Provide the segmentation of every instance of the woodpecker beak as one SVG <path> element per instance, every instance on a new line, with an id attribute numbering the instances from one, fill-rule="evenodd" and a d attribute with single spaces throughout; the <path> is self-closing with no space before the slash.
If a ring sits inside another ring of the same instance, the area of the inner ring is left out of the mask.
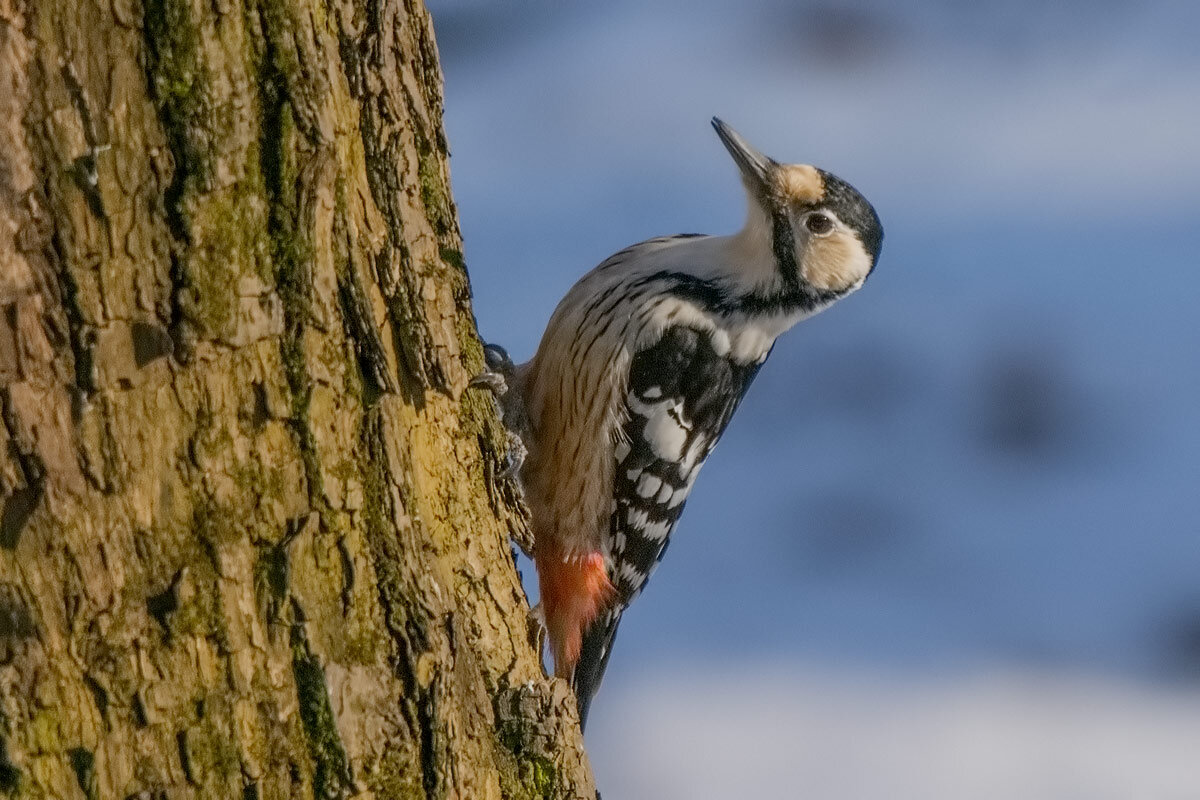
<path id="1" fill-rule="evenodd" d="M 769 196 L 770 176 L 774 169 L 778 167 L 777 162 L 763 154 L 751 145 L 739 134 L 719 118 L 713 117 L 712 124 L 718 135 L 737 165 L 748 188 L 756 196 L 764 199 Z"/>

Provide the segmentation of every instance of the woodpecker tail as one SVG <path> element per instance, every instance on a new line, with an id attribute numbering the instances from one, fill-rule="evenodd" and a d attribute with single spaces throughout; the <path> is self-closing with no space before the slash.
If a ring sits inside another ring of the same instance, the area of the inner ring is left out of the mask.
<path id="1" fill-rule="evenodd" d="M 616 630 L 613 603 L 616 593 L 609 576 L 603 555 L 597 552 L 576 556 L 563 556 L 561 548 L 552 540 L 544 538 L 537 543 L 535 562 L 538 570 L 540 602 L 545 622 L 557 677 L 568 678 L 576 688 L 582 722 L 587 704 L 599 683 L 606 659 L 607 646 Z M 596 640 L 596 631 L 609 627 L 611 633 Z M 580 694 L 580 686 L 588 687 Z"/>
<path id="2" fill-rule="evenodd" d="M 590 704 L 601 684 L 611 652 L 623 609 L 618 606 L 605 613 L 590 626 L 583 635 L 579 658 L 575 665 L 572 677 L 572 685 L 576 695 L 581 728 L 585 727 Z"/>

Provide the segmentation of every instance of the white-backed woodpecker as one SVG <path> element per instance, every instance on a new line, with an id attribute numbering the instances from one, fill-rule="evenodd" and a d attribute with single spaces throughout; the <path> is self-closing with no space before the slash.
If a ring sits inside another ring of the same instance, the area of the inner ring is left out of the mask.
<path id="1" fill-rule="evenodd" d="M 861 287 L 878 263 L 883 234 L 876 211 L 856 189 L 827 171 L 804 164 L 781 164 L 762 154 L 725 123 L 713 118 L 715 130 L 736 163 L 749 199 L 749 216 L 740 232 L 725 236 L 687 234 L 651 239 L 614 254 L 575 283 L 553 313 L 533 360 L 516 367 L 500 347 L 488 346 L 489 371 L 477 381 L 499 394 L 506 424 L 524 443 L 519 475 L 531 516 L 541 606 L 557 674 L 573 682 L 582 724 L 605 669 L 622 613 L 641 590 L 664 553 L 698 473 L 781 333 Z"/>

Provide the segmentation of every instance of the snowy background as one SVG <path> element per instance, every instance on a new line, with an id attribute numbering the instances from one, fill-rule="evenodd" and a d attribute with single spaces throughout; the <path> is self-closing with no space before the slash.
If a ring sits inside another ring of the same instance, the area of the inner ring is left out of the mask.
<path id="1" fill-rule="evenodd" d="M 745 205 L 735 169 L 707 122 L 716 113 L 776 159 L 818 164 L 849 180 L 873 201 L 887 230 L 881 263 L 863 291 L 783 338 L 702 475 L 662 568 L 626 618 L 587 736 L 599 784 L 610 800 L 709 798 L 1200 798 L 1200 5 L 1192 2 L 802 2 L 576 3 L 430 0 L 446 77 L 446 114 L 453 175 L 481 332 L 523 360 L 531 355 L 554 305 L 574 280 L 613 251 L 650 236 L 689 231 L 728 233 L 740 226 Z"/>

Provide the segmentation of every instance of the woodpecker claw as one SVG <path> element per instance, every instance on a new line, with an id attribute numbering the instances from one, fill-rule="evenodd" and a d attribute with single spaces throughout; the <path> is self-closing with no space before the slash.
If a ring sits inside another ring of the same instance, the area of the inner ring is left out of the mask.
<path id="1" fill-rule="evenodd" d="M 544 610 L 541 601 L 530 610 L 528 615 L 527 622 L 530 641 L 536 648 L 540 658 L 544 651 L 547 632 Z"/>
<path id="2" fill-rule="evenodd" d="M 505 454 L 505 465 L 499 474 L 500 478 L 507 480 L 515 480 L 519 475 L 520 470 L 528 454 L 528 450 L 520 436 L 510 430 L 507 436 L 507 450 Z"/>
<path id="3" fill-rule="evenodd" d="M 504 348 L 494 344 L 484 344 L 484 353 L 486 368 L 470 380 L 468 386 L 472 388 L 483 388 L 492 392 L 498 400 L 503 400 L 509 394 L 516 368 L 514 364 Z M 502 415 L 507 409 L 502 402 L 501 407 Z"/>
<path id="4" fill-rule="evenodd" d="M 503 466 L 497 477 L 513 482 L 520 490 L 519 472 L 528 454 L 526 440 L 530 435 L 530 427 L 523 402 L 516 373 L 516 367 L 504 348 L 494 344 L 485 344 L 484 349 L 486 369 L 470 380 L 468 387 L 486 389 L 494 395 L 500 417 L 507 431 L 506 448 L 503 458 Z"/>
<path id="5" fill-rule="evenodd" d="M 494 372 L 489 370 L 485 370 L 472 378 L 467 385 L 471 388 L 482 388 L 490 391 L 499 398 L 505 396 L 508 392 L 508 386 L 504 375 L 498 372 Z"/>

